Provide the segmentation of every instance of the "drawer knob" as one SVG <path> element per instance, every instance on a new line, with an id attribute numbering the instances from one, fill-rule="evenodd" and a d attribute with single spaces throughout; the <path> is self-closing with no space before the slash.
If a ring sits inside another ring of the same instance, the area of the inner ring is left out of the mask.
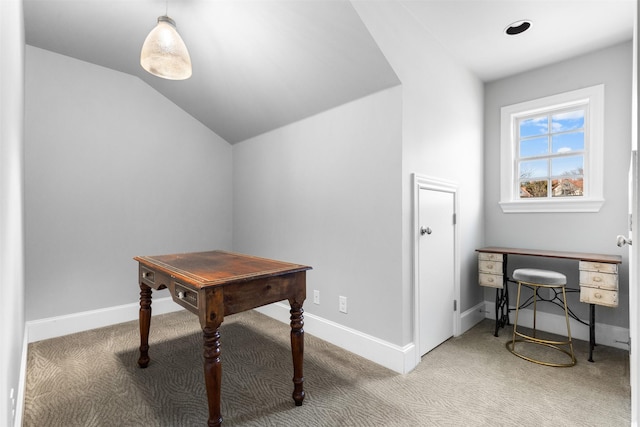
<path id="1" fill-rule="evenodd" d="M 488 282 L 492 283 L 493 281 L 494 283 L 494 278 L 490 277 L 492 278 L 488 278 Z"/>
<path id="2" fill-rule="evenodd" d="M 598 276 L 597 276 L 593 278 L 593 281 L 596 282 L 601 282 L 602 280 L 602 278 Z"/>
<path id="3" fill-rule="evenodd" d="M 594 293 L 594 297 L 598 299 L 602 298 L 602 295 L 599 293 Z"/>

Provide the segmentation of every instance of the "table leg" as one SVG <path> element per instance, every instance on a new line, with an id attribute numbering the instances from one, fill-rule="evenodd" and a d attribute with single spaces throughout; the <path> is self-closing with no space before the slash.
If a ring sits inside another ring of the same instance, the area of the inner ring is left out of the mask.
<path id="1" fill-rule="evenodd" d="M 148 366 L 150 359 L 148 353 L 149 348 L 148 341 L 150 328 L 152 293 L 152 289 L 148 286 L 140 282 L 140 302 L 139 317 L 140 339 L 141 344 L 139 349 L 140 351 L 140 355 L 138 361 L 139 368 L 145 368 Z"/>
<path id="2" fill-rule="evenodd" d="M 594 362 L 593 357 L 593 351 L 596 344 L 595 341 L 595 304 L 590 304 L 590 308 L 589 329 L 590 340 L 589 347 L 589 357 L 588 362 Z"/>
<path id="3" fill-rule="evenodd" d="M 222 371 L 220 355 L 220 338 L 219 327 L 207 327 L 203 328 L 204 346 L 204 372 L 209 411 L 208 427 L 217 427 L 221 425 L 222 421 L 220 401 L 221 393 L 221 385 Z"/>
<path id="4" fill-rule="evenodd" d="M 303 372 L 304 344 L 304 332 L 303 328 L 304 322 L 302 304 L 290 300 L 291 308 L 290 312 L 291 314 L 291 344 L 294 372 L 293 380 L 294 386 L 294 390 L 292 396 L 296 406 L 301 406 L 305 396 L 303 388 L 304 379 Z"/>

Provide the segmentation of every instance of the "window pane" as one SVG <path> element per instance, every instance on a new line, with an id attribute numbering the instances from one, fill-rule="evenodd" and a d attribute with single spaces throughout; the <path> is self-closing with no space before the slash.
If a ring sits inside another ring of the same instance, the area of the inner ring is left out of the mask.
<path id="1" fill-rule="evenodd" d="M 520 198 L 541 198 L 539 197 L 547 198 L 547 190 L 548 180 L 540 180 L 538 181 L 524 181 L 520 183 Z"/>
<path id="2" fill-rule="evenodd" d="M 583 156 L 571 156 L 569 157 L 565 157 L 555 158 L 551 160 L 552 164 L 552 176 L 569 176 L 582 175 L 584 172 L 583 166 L 584 162 Z"/>
<path id="3" fill-rule="evenodd" d="M 552 153 L 561 153 L 575 151 L 584 151 L 584 131 L 579 131 L 575 132 L 565 133 L 561 134 L 552 136 Z"/>
<path id="4" fill-rule="evenodd" d="M 552 180 L 552 197 L 562 197 L 583 196 L 583 178 L 569 179 L 571 178 L 564 178 L 559 180 Z"/>
<path id="5" fill-rule="evenodd" d="M 559 132 L 563 132 L 576 129 L 582 129 L 584 126 L 584 109 L 556 114 L 552 116 L 552 133 Z"/>
<path id="6" fill-rule="evenodd" d="M 520 122 L 519 128 L 520 134 L 520 138 L 525 138 L 527 137 L 540 135 L 548 133 L 548 116 L 542 116 L 535 118 L 527 119 Z"/>
<path id="7" fill-rule="evenodd" d="M 520 157 L 526 157 L 537 156 L 541 155 L 548 154 L 549 150 L 548 143 L 548 137 L 544 136 L 546 137 L 527 139 L 520 141 Z"/>
<path id="8" fill-rule="evenodd" d="M 548 162 L 545 158 L 541 160 L 537 160 L 523 161 L 519 162 L 519 179 L 537 178 L 549 176 L 548 169 Z"/>

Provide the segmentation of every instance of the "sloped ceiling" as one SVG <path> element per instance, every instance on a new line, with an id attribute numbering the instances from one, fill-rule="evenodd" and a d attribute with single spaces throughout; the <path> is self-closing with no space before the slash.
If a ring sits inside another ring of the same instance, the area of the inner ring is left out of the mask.
<path id="1" fill-rule="evenodd" d="M 320 1 L 252 1 L 172 0 L 168 2 L 168 10 L 189 50 L 193 66 L 192 78 L 182 81 L 167 81 L 146 73 L 139 65 L 140 50 L 146 35 L 155 26 L 157 17 L 166 13 L 167 2 L 154 0 L 25 0 L 25 23 L 27 44 L 138 76 L 230 143 L 234 143 L 398 84 L 398 79 L 349 2 L 340 0 Z"/>
<path id="2" fill-rule="evenodd" d="M 348 0 L 24 0 L 25 27 L 27 44 L 137 76 L 232 144 L 401 83 Z M 443 47 L 485 82 L 632 38 L 634 0 L 370 0 L 396 2 L 414 16 Z M 138 65 L 142 43 L 158 17 L 166 13 L 173 18 L 190 52 L 194 75 L 186 81 L 167 81 L 148 74 Z M 518 19 L 533 19 L 535 24 L 528 33 L 509 39 L 501 33 L 506 25 Z"/>

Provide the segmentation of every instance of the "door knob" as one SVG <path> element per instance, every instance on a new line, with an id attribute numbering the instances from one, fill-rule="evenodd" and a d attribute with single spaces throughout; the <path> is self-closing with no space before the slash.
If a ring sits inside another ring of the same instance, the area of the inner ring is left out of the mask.
<path id="1" fill-rule="evenodd" d="M 430 234 L 428 235 L 432 234 L 432 229 L 431 231 L 430 227 L 421 227 L 420 231 L 421 235 Z"/>
<path id="2" fill-rule="evenodd" d="M 617 246 L 621 247 L 625 245 L 625 244 L 632 245 L 632 240 L 622 235 L 618 235 L 617 238 Z"/>

